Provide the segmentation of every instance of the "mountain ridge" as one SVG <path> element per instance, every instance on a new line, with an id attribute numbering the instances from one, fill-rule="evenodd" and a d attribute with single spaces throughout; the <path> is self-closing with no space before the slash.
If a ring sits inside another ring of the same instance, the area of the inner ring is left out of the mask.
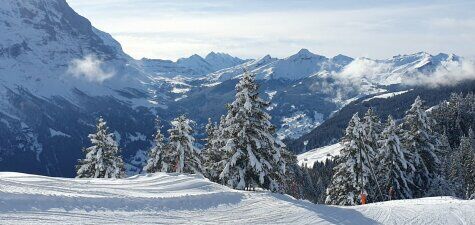
<path id="1" fill-rule="evenodd" d="M 170 60 L 154 59 L 143 58 L 137 61 L 146 71 L 152 74 L 169 78 L 177 77 L 198 78 L 219 70 L 245 63 L 247 61 L 230 55 L 225 53 L 216 53 L 212 51 L 205 56 L 204 58 L 196 54 L 193 55 L 187 58 L 181 58 L 175 61 Z"/>

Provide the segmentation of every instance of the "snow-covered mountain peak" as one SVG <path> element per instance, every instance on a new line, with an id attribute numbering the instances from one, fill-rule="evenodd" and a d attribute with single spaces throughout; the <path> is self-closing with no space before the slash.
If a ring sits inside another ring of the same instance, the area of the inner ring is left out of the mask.
<path id="1" fill-rule="evenodd" d="M 218 58 L 236 58 L 226 53 L 216 52 L 213 51 L 209 53 L 205 56 L 205 60 L 210 60 Z"/>
<path id="2" fill-rule="evenodd" d="M 187 58 L 181 58 L 177 60 L 177 63 L 180 64 L 207 64 L 207 63 L 204 58 L 196 54 L 194 54 Z"/>
<path id="3" fill-rule="evenodd" d="M 0 38 L 0 44 L 3 51 L 9 48 L 14 54 L 9 55 L 15 57 L 29 50 L 34 53 L 39 54 L 46 50 L 43 54 L 50 59 L 60 60 L 65 58 L 63 54 L 57 53 L 56 49 L 62 49 L 67 48 L 68 53 L 78 55 L 95 54 L 106 59 L 113 59 L 117 58 L 117 42 L 113 46 L 109 46 L 95 33 L 91 24 L 87 19 L 79 15 L 67 4 L 65 0 L 26 0 L 20 1 L 8 0 L 2 2 L 0 10 L 0 17 L 3 23 L 0 26 L 3 32 Z M 19 48 L 14 45 L 20 43 L 24 43 L 24 47 Z M 45 46 L 48 46 L 57 48 L 40 49 Z M 69 58 L 64 59 L 69 60 Z"/>
<path id="4" fill-rule="evenodd" d="M 331 59 L 331 60 L 336 63 L 341 64 L 348 64 L 352 61 L 354 60 L 354 59 L 348 56 L 340 54 L 339 54 L 335 56 Z"/>
<path id="5" fill-rule="evenodd" d="M 319 55 L 315 54 L 311 52 L 307 49 L 303 48 L 305 49 L 298 50 L 300 51 L 286 59 L 293 60 L 301 60 L 318 59 L 323 60 L 327 59 L 326 57 Z"/>
<path id="6" fill-rule="evenodd" d="M 69 6 L 65 0 L 4 0 L 0 5 L 0 29 L 2 33 L 0 37 L 0 63 L 1 83 L 5 88 L 14 89 L 19 86 L 28 91 L 44 97 L 61 96 L 72 99 L 72 90 L 80 90 L 91 95 L 117 95 L 116 91 L 127 88 L 141 89 L 145 93 L 147 88 L 143 84 L 148 84 L 152 82 L 147 75 L 142 73 L 133 65 L 129 64 L 130 57 L 122 51 L 121 45 L 109 35 L 94 28 L 88 20 L 78 14 Z"/>
<path id="7" fill-rule="evenodd" d="M 255 64 L 258 66 L 264 65 L 277 60 L 279 59 L 275 58 L 274 58 L 269 55 L 267 55 L 259 59 L 254 61 L 254 65 Z"/>
<path id="8" fill-rule="evenodd" d="M 304 56 L 312 56 L 316 54 L 314 54 L 307 49 L 303 48 L 299 50 L 295 55 Z"/>
<path id="9" fill-rule="evenodd" d="M 299 50 L 297 54 L 298 55 L 315 55 L 308 50 L 308 49 L 303 48 Z"/>
<path id="10" fill-rule="evenodd" d="M 268 54 L 266 55 L 259 60 L 267 60 L 272 59 L 271 55 Z"/>
<path id="11" fill-rule="evenodd" d="M 210 52 L 205 58 L 205 59 L 208 63 L 212 65 L 215 70 L 220 70 L 222 69 L 232 67 L 243 63 L 246 61 L 236 57 L 234 57 L 228 54 L 224 53 L 220 53 Z"/>

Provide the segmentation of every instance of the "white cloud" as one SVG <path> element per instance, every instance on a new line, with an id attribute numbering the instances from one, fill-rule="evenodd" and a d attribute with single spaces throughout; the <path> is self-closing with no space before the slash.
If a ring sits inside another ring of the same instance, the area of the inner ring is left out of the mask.
<path id="1" fill-rule="evenodd" d="M 116 72 L 110 71 L 106 71 L 103 67 L 103 62 L 94 55 L 89 55 L 81 59 L 74 59 L 70 64 L 68 68 L 68 73 L 78 78 L 83 78 L 91 82 L 96 82 L 100 83 L 114 76 Z"/>
<path id="2" fill-rule="evenodd" d="M 423 85 L 431 87 L 445 86 L 449 85 L 455 85 L 460 83 L 466 80 L 475 80 L 475 61 L 468 59 L 464 59 L 460 61 L 447 61 L 442 63 L 442 66 L 438 67 L 434 73 L 429 74 L 425 74 L 419 73 L 413 78 L 407 80 L 407 84 L 419 85 Z"/>
<path id="3" fill-rule="evenodd" d="M 390 71 L 391 65 L 386 63 L 384 63 L 369 59 L 365 58 L 357 58 L 343 69 L 343 71 L 336 75 L 342 78 L 349 79 L 358 79 L 364 77 L 371 79 L 379 78 L 381 74 L 387 73 Z"/>

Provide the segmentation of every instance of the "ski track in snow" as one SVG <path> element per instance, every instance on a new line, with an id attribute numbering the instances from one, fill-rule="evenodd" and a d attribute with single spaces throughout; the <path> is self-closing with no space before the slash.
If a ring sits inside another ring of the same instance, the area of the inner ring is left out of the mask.
<path id="1" fill-rule="evenodd" d="M 475 201 L 458 200 L 448 197 L 437 197 L 421 199 L 395 201 L 354 207 L 345 207 L 318 205 L 305 201 L 297 200 L 289 196 L 264 192 L 251 192 L 237 191 L 211 182 L 197 175 L 164 174 L 160 173 L 153 175 L 140 175 L 121 180 L 109 179 L 75 179 L 46 177 L 16 173 L 0 173 L 0 224 L 167 224 L 381 224 L 475 224 Z"/>

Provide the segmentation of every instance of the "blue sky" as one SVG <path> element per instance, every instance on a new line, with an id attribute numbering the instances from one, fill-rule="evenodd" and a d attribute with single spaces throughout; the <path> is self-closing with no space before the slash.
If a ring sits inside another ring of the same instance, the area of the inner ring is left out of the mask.
<path id="1" fill-rule="evenodd" d="M 475 56 L 475 1 L 406 1 L 365 0 L 359 1 L 347 0 L 326 1 L 296 0 L 292 1 L 236 0 L 178 0 L 172 1 L 150 0 L 67 0 L 70 5 L 80 14 L 90 19 L 94 26 L 109 33 L 121 43 L 125 51 L 135 58 L 149 57 L 147 58 L 175 59 L 195 54 L 205 55 L 211 51 L 224 52 L 244 58 L 257 58 L 269 54 L 275 57 L 286 57 L 305 47 L 315 53 L 328 56 L 343 54 L 355 57 L 386 58 L 396 55 L 425 51 L 435 54 L 439 52 L 452 53 L 471 57 Z"/>

